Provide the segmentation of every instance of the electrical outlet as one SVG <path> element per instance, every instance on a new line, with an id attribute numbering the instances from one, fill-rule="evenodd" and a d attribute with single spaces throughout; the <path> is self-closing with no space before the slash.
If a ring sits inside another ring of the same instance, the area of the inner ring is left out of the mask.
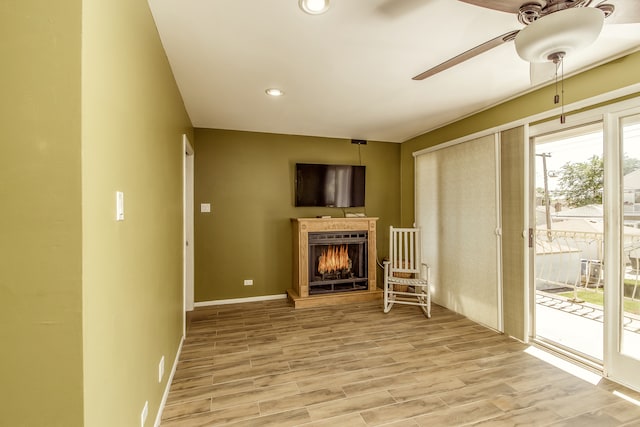
<path id="1" fill-rule="evenodd" d="M 158 382 L 161 383 L 163 378 L 165 365 L 165 360 L 164 356 L 162 356 L 159 363 L 158 370 Z"/>
<path id="2" fill-rule="evenodd" d="M 253 280 L 251 279 L 245 279 L 244 282 L 244 286 L 252 286 L 253 284 Z"/>
<path id="3" fill-rule="evenodd" d="M 144 427 L 145 425 L 148 414 L 148 401 L 145 401 L 145 402 L 141 415 L 141 427 Z"/>

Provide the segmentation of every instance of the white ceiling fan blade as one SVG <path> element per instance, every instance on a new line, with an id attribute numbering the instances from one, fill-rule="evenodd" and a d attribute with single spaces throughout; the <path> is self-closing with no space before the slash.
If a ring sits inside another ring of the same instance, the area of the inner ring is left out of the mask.
<path id="1" fill-rule="evenodd" d="M 530 65 L 530 81 L 533 86 L 547 82 L 554 79 L 556 75 L 556 64 L 552 62 L 531 62 Z"/>

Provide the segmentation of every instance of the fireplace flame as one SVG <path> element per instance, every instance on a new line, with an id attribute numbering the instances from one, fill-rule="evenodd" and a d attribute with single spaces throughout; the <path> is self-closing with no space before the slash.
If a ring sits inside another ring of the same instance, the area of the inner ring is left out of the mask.
<path id="1" fill-rule="evenodd" d="M 349 269 L 351 262 L 348 255 L 348 249 L 347 245 L 342 245 L 340 246 L 330 246 L 324 250 L 319 258 L 318 272 L 321 274 L 331 273 L 343 270 Z"/>

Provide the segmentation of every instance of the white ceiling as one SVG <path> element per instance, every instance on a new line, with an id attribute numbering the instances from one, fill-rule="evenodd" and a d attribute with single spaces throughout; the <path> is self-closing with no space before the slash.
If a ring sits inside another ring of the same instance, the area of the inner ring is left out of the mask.
<path id="1" fill-rule="evenodd" d="M 193 126 L 197 127 L 397 142 L 401 142 L 530 90 L 529 65 L 517 56 L 512 41 L 423 81 L 413 81 L 412 77 L 452 57 L 499 35 L 522 27 L 515 15 L 499 12 L 453 0 L 331 0 L 331 9 L 322 16 L 311 16 L 300 11 L 297 0 L 148 0 L 162 41 Z M 640 24 L 606 24 L 595 45 L 564 60 L 565 75 L 640 48 Z M 285 96 L 273 98 L 263 92 L 271 86 L 285 90 Z"/>

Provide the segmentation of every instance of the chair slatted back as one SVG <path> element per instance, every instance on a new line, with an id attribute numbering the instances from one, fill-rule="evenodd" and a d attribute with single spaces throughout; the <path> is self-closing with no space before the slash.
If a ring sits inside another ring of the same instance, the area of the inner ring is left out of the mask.
<path id="1" fill-rule="evenodd" d="M 392 272 L 407 273 L 418 273 L 420 270 L 421 259 L 420 254 L 420 230 L 417 228 L 395 228 L 391 225 L 390 230 L 390 236 L 389 257 L 391 262 L 390 267 Z"/>

